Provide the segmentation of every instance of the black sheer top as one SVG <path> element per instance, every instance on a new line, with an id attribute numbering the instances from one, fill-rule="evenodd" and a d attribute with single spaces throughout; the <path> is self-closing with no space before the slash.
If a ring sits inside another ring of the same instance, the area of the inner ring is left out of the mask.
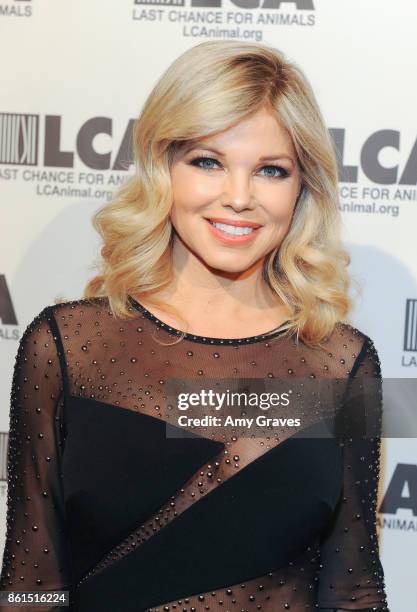
<path id="1" fill-rule="evenodd" d="M 63 589 L 70 590 L 70 609 L 79 612 L 204 612 L 263 612 L 323 610 L 388 611 L 376 531 L 376 510 L 380 455 L 381 375 L 378 354 L 370 338 L 349 324 L 339 323 L 321 348 L 312 348 L 280 329 L 268 334 L 237 339 L 221 339 L 189 335 L 173 345 L 179 331 L 168 326 L 131 298 L 134 319 L 122 320 L 112 316 L 106 297 L 47 306 L 27 327 L 18 347 L 12 385 L 8 455 L 7 533 L 1 575 L 0 590 L 43 591 Z M 167 436 L 167 427 L 178 428 L 164 389 L 171 378 L 204 381 L 210 379 L 301 379 L 339 381 L 339 393 L 327 402 L 308 395 L 291 407 L 291 414 L 300 413 L 307 428 L 313 426 L 319 414 L 335 410 L 346 417 L 363 409 L 375 416 L 374 436 L 333 438 L 298 436 L 288 426 L 261 438 L 226 436 L 213 428 L 182 436 Z M 366 393 L 368 379 L 374 382 L 374 393 Z M 32 609 L 3 606 L 4 610 Z"/>

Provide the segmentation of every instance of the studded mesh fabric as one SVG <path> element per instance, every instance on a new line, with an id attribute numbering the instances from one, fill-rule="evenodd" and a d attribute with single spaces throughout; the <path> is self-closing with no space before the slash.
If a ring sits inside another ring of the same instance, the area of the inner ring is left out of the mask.
<path id="1" fill-rule="evenodd" d="M 249 475 L 251 464 L 261 471 L 263 458 L 293 435 L 285 427 L 274 437 L 221 439 L 221 432 L 210 431 L 207 436 L 222 442 L 222 448 L 172 487 L 161 488 L 165 465 L 152 480 L 152 458 L 146 488 L 135 490 L 135 471 L 129 472 L 129 452 L 118 432 L 120 418 L 146 415 L 149 423 L 173 420 L 163 389 L 169 378 L 205 380 L 209 378 L 322 379 L 342 381 L 340 397 L 345 410 L 354 410 L 366 378 L 377 382 L 371 409 L 380 420 L 382 408 L 380 361 L 373 340 L 357 329 L 340 321 L 321 349 L 312 348 L 281 330 L 262 335 L 236 339 L 224 339 L 187 335 L 180 343 L 164 346 L 155 341 L 172 342 L 178 333 L 131 298 L 134 319 L 120 320 L 112 316 L 106 297 L 48 306 L 29 324 L 20 342 L 15 363 L 11 397 L 8 460 L 7 528 L 0 583 L 1 590 L 45 591 L 67 589 L 73 594 L 102 576 L 101 588 L 108 588 L 110 598 L 112 572 L 123 562 L 129 562 L 145 543 L 150 552 L 149 563 L 158 573 L 158 560 L 152 557 L 152 540 L 184 518 L 239 475 Z M 347 437 L 340 441 L 342 464 L 340 494 L 330 521 L 284 565 L 259 569 L 249 563 L 251 573 L 231 583 L 221 581 L 222 570 L 235 562 L 232 540 L 219 545 L 213 588 L 197 591 L 194 583 L 182 575 L 181 592 L 169 600 L 163 599 L 141 608 L 128 600 L 93 608 L 80 603 L 69 608 L 83 612 L 126 611 L 225 612 L 335 610 L 388 611 L 376 530 L 376 512 L 380 457 L 380 436 L 359 440 Z M 88 490 L 94 480 L 107 482 L 99 467 L 117 459 L 122 453 L 127 467 L 109 485 L 113 497 L 97 497 Z M 94 425 L 93 430 L 74 431 L 75 413 L 88 413 Z M 84 462 L 86 474 L 77 462 L 77 444 L 82 444 L 97 472 L 92 479 L 90 461 Z M 142 463 L 157 452 L 152 440 L 140 439 Z M 317 413 L 317 406 L 303 405 L 299 412 L 311 423 Z M 155 508 L 145 502 L 160 488 L 162 502 Z M 264 500 L 258 491 L 259 510 L 252 520 L 262 523 Z M 244 542 L 255 527 L 246 522 L 239 538 Z M 110 445 L 104 445 L 105 425 L 115 430 Z M 255 558 L 256 541 L 249 540 L 248 559 Z M 220 522 L 229 510 L 221 507 L 212 520 Z M 137 575 L 137 590 L 146 592 L 148 584 Z M 192 563 L 204 563 L 205 549 L 199 550 Z M 239 501 L 230 509 L 239 525 Z M 305 530 L 310 517 L 296 527 Z M 202 535 L 208 525 L 196 525 Z M 159 574 L 162 594 L 165 577 Z M 349 389 L 355 385 L 355 391 L 349 401 Z M 70 445 L 67 431 L 72 431 Z"/>

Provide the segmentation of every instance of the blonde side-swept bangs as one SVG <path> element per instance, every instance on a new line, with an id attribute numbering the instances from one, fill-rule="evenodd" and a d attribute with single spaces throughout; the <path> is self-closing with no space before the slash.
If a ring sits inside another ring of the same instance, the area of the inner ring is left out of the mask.
<path id="1" fill-rule="evenodd" d="M 302 189 L 296 205 L 290 229 L 280 246 L 265 257 L 262 277 L 290 309 L 292 315 L 285 329 L 311 346 L 319 346 L 332 332 L 338 321 L 346 322 L 354 302 L 348 291 L 354 282 L 347 271 L 351 256 L 342 246 L 336 157 L 330 137 L 310 84 L 300 68 L 277 49 L 256 43 L 227 41 L 208 41 L 188 49 L 169 66 L 151 91 L 134 126 L 133 135 L 134 173 L 115 193 L 113 199 L 94 214 L 93 225 L 103 240 L 98 272 L 85 287 L 84 298 L 107 296 L 114 317 L 130 319 L 137 316 L 127 297 L 141 297 L 173 314 L 187 327 L 187 323 L 177 310 L 154 296 L 172 281 L 172 243 L 174 232 L 170 219 L 172 200 L 170 165 L 177 150 L 185 143 L 225 130 L 265 106 L 275 113 L 277 120 L 290 134 L 297 154 L 302 180 Z"/>

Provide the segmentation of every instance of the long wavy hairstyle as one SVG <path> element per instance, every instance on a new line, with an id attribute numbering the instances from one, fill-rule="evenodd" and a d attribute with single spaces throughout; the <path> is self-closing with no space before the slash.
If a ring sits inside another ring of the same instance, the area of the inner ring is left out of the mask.
<path id="1" fill-rule="evenodd" d="M 129 295 L 139 300 L 146 295 L 146 300 L 175 315 L 187 329 L 187 322 L 175 308 L 157 299 L 157 293 L 172 281 L 172 249 L 174 230 L 170 220 L 172 201 L 170 166 L 175 152 L 187 141 L 204 137 L 226 129 L 266 106 L 291 136 L 297 154 L 302 180 L 302 189 L 298 198 L 290 227 L 281 245 L 266 256 L 263 265 L 263 278 L 289 308 L 292 314 L 284 330 L 312 346 L 318 346 L 330 335 L 338 321 L 345 321 L 353 305 L 349 292 L 353 282 L 347 270 L 351 258 L 341 243 L 342 222 L 339 207 L 337 164 L 333 145 L 311 86 L 300 68 L 277 49 L 262 44 L 228 41 L 208 41 L 190 48 L 173 62 L 157 82 L 147 99 L 133 128 L 134 173 L 114 194 L 114 198 L 94 214 L 93 225 L 103 239 L 98 273 L 85 286 L 84 298 L 107 297 L 113 316 L 120 318 L 138 317 L 129 302 Z"/>

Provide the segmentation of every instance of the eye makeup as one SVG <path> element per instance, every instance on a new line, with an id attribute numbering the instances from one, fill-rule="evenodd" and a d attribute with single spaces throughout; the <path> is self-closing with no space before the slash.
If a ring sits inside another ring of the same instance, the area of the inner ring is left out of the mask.
<path id="1" fill-rule="evenodd" d="M 219 161 L 213 157 L 209 155 L 203 154 L 193 156 L 187 163 L 188 164 L 206 171 L 211 171 L 215 169 L 215 168 L 204 167 L 198 164 L 204 161 L 208 161 L 213 162 L 216 164 L 221 165 Z M 261 167 L 261 171 L 264 168 L 272 168 L 280 173 L 279 175 L 273 175 L 265 176 L 265 178 L 277 179 L 281 179 L 286 178 L 290 175 L 290 171 L 283 167 L 275 164 L 268 164 Z"/>

